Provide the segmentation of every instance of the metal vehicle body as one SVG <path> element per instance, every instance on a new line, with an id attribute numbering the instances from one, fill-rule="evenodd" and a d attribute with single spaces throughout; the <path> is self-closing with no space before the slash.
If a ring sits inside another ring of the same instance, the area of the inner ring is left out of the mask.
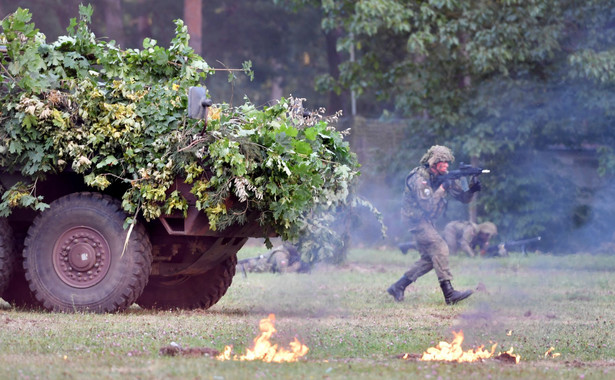
<path id="1" fill-rule="evenodd" d="M 263 237 L 262 230 L 256 221 L 230 227 L 220 231 L 211 231 L 205 214 L 195 208 L 195 200 L 186 184 L 179 177 L 170 191 L 177 190 L 188 200 L 189 206 L 186 216 L 179 214 L 166 215 L 151 221 L 140 220 L 130 228 L 123 228 L 128 215 L 122 210 L 121 199 L 128 185 L 117 183 L 100 193 L 86 186 L 81 175 L 66 171 L 37 183 L 37 195 L 42 195 L 50 207 L 42 212 L 22 208 L 13 210 L 8 218 L 0 219 L 0 292 L 6 301 L 18 307 L 41 307 L 49 311 L 72 312 L 76 311 L 109 312 L 120 311 L 135 303 L 145 308 L 211 308 L 225 293 L 234 277 L 237 260 L 236 254 L 249 237 Z M 207 118 L 207 109 L 211 104 L 203 87 L 190 88 L 189 117 Z M 23 179 L 19 175 L 1 172 L 0 183 L 4 189 Z"/>

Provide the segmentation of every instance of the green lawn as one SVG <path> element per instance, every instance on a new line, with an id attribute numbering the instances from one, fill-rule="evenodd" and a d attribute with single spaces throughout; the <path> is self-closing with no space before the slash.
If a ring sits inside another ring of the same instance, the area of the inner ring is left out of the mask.
<path id="1" fill-rule="evenodd" d="M 473 296 L 458 305 L 446 306 L 434 273 L 429 273 L 407 289 L 405 302 L 395 303 L 385 290 L 418 257 L 414 251 L 404 255 L 392 250 L 352 250 L 347 265 L 339 267 L 320 266 L 309 274 L 237 274 L 231 287 L 219 303 L 207 311 L 150 312 L 134 306 L 121 314 L 57 314 L 14 310 L 4 303 L 0 304 L 0 338 L 3 348 L 0 352 L 0 378 L 45 378 L 240 379 L 277 378 L 324 379 L 407 379 L 411 378 L 452 379 L 478 378 L 483 379 L 615 379 L 615 309 L 615 256 L 576 255 L 572 256 L 528 255 L 512 254 L 509 258 L 479 259 L 452 257 L 451 266 L 455 277 L 453 284 L 457 289 L 480 288 Z M 285 348 L 295 336 L 311 349 L 300 362 L 277 364 L 258 362 L 218 361 L 206 356 L 164 356 L 159 351 L 173 343 L 185 348 L 203 348 L 219 350 L 232 343 L 236 354 L 243 354 L 259 332 L 259 321 L 271 313 L 275 314 L 277 331 L 272 340 Z M 417 356 L 440 341 L 451 342 L 454 330 L 465 332 L 464 350 L 498 343 L 496 351 L 513 350 L 522 357 L 517 365 L 491 359 L 476 363 L 423 362 L 416 359 L 404 360 L 398 357 L 406 352 Z M 264 249 L 244 248 L 239 257 L 263 253 Z M 551 346 L 560 357 L 544 357 Z"/>

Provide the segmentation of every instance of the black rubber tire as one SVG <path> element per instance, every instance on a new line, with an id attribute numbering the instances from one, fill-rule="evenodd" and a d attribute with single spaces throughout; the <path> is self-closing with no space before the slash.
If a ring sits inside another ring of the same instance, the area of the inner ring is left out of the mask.
<path id="1" fill-rule="evenodd" d="M 13 230 L 5 218 L 0 218 L 0 294 L 2 294 L 8 286 L 14 269 L 16 252 L 15 247 Z"/>
<path id="2" fill-rule="evenodd" d="M 149 239 L 142 225 L 137 223 L 131 233 L 124 251 L 128 230 L 122 228 L 127 215 L 122 211 L 119 201 L 101 194 L 84 192 L 71 194 L 53 201 L 49 208 L 36 217 L 28 232 L 24 246 L 24 264 L 25 276 L 34 297 L 47 310 L 65 312 L 117 312 L 129 307 L 141 294 L 151 272 L 152 254 Z"/>
<path id="3" fill-rule="evenodd" d="M 208 309 L 220 300 L 230 286 L 236 269 L 237 259 L 235 253 L 205 274 L 189 276 L 185 275 L 162 277 L 164 276 L 152 276 L 142 294 L 136 302 L 141 308 L 162 310 L 177 309 Z"/>

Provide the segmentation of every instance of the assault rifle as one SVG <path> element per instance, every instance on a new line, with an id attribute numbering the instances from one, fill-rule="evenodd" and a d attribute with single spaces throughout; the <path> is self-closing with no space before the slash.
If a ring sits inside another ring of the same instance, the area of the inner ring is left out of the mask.
<path id="1" fill-rule="evenodd" d="M 245 264 L 247 264 L 254 260 L 261 260 L 267 258 L 267 261 L 269 261 L 272 255 L 272 252 L 270 252 L 266 254 L 262 254 L 254 257 L 247 258 L 240 260 L 238 260 L 237 264 L 237 268 L 240 268 L 242 272 L 244 278 L 247 278 L 247 273 L 245 268 Z"/>
<path id="2" fill-rule="evenodd" d="M 485 253 L 484 257 L 494 257 L 499 255 L 499 251 L 501 246 L 507 251 L 515 247 L 521 247 L 521 252 L 525 255 L 527 255 L 526 249 L 526 245 L 537 242 L 541 240 L 541 235 L 536 237 L 519 240 L 514 240 L 505 242 L 498 245 L 489 247 Z"/>
<path id="3" fill-rule="evenodd" d="M 459 168 L 455 170 L 450 171 L 446 174 L 437 176 L 436 183 L 436 188 L 442 184 L 446 182 L 470 176 L 477 176 L 481 174 L 485 174 L 490 173 L 490 170 L 478 167 L 474 167 L 468 164 L 461 162 Z M 468 190 L 466 182 L 465 186 L 462 184 L 463 187 L 466 187 L 462 190 L 466 191 Z"/>

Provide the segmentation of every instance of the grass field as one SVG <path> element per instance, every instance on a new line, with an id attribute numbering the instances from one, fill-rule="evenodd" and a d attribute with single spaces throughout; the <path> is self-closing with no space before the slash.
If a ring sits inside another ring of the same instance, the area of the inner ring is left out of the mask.
<path id="1" fill-rule="evenodd" d="M 473 296 L 458 305 L 446 306 L 434 273 L 429 273 L 407 289 L 405 302 L 395 303 L 385 291 L 418 256 L 412 251 L 405 256 L 394 250 L 352 250 L 347 263 L 340 267 L 320 266 L 309 274 L 237 274 L 228 292 L 217 305 L 207 311 L 146 311 L 134 306 L 120 314 L 58 314 L 15 310 L 5 303 L 0 303 L 0 341 L 0 379 L 75 379 L 90 378 L 113 379 L 259 379 L 263 378 L 334 379 L 468 379 L 615 379 L 615 256 L 518 254 L 506 258 L 486 259 L 452 257 L 453 285 L 459 289 L 479 289 Z M 240 361 L 219 361 L 204 355 L 163 355 L 159 350 L 172 344 L 196 350 L 220 350 L 232 343 L 236 354 L 243 354 L 259 333 L 259 321 L 271 313 L 275 313 L 277 333 L 271 339 L 285 348 L 295 336 L 310 349 L 300 362 L 282 364 Z M 420 354 L 440 341 L 451 341 L 455 330 L 465 334 L 464 349 L 497 343 L 496 352 L 512 349 L 522 357 L 518 364 L 492 359 L 474 363 L 423 362 L 417 359 Z M 246 248 L 240 252 L 240 258 L 262 253 L 264 249 Z M 544 357 L 551 346 L 559 356 Z M 400 359 L 403 353 L 412 354 L 411 359 Z"/>

